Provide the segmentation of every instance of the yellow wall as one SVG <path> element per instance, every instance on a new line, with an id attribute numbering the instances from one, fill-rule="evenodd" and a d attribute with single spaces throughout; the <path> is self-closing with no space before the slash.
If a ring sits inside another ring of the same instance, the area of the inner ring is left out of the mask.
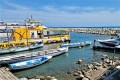
<path id="1" fill-rule="evenodd" d="M 8 45 L 13 44 L 17 46 L 22 45 L 27 45 L 27 39 L 28 37 L 30 43 L 30 39 L 31 35 L 30 37 L 30 31 L 43 31 L 43 27 L 42 26 L 38 26 L 34 28 L 27 28 L 27 31 L 26 30 L 26 28 L 15 28 L 13 31 L 13 36 L 12 34 L 13 41 L 12 41 L 8 43 L 0 43 L 0 48 L 4 48 L 10 46 Z M 59 41 L 63 38 L 67 39 L 65 40 L 70 40 L 70 35 L 68 34 L 63 34 L 61 35 L 49 36 L 49 39 L 46 39 L 42 38 L 44 43 L 45 43 L 49 40 Z M 27 33 L 27 37 L 26 35 L 26 31 Z M 35 40 L 34 38 L 33 42 Z M 44 37 L 43 34 L 42 36 Z M 15 40 L 14 41 L 14 39 L 15 39 Z"/>
<path id="2" fill-rule="evenodd" d="M 69 39 L 69 34 L 65 34 L 61 35 L 49 36 L 49 39 L 43 39 L 44 44 L 45 43 L 49 40 L 59 41 L 60 40 L 63 38 L 67 39 L 68 41 Z"/>
<path id="3" fill-rule="evenodd" d="M 10 47 L 10 45 L 20 46 L 24 45 L 28 45 L 27 44 L 27 40 L 23 40 L 21 41 L 12 41 L 8 43 L 9 42 L 4 43 L 6 42 L 2 43 L 0 43 L 0 48 L 3 48 Z M 28 42 L 36 42 L 33 40 L 29 40 Z"/>
<path id="4" fill-rule="evenodd" d="M 69 36 L 70 35 L 66 34 L 62 35 L 64 34 L 61 35 L 49 36 L 49 39 L 55 38 L 59 38 L 59 39 L 63 38 L 67 38 L 68 40 Z"/>
<path id="5" fill-rule="evenodd" d="M 42 26 L 39 26 L 35 28 L 16 28 L 15 27 L 14 32 L 12 37 L 14 41 L 14 39 L 17 40 L 23 40 L 28 38 L 29 40 L 30 36 L 30 31 L 42 31 L 43 30 Z M 27 37 L 26 35 L 27 33 Z"/>

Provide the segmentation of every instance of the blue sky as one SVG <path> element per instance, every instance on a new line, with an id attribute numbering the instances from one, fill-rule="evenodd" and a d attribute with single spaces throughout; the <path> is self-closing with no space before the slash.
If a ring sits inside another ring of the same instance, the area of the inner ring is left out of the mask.
<path id="1" fill-rule="evenodd" d="M 0 20 L 2 20 L 6 22 L 21 22 L 23 23 L 26 18 L 30 17 L 30 15 L 32 15 L 34 19 L 41 20 L 42 20 L 42 23 L 47 26 L 58 27 L 87 27 L 108 26 L 120 26 L 120 0 L 0 0 Z"/>

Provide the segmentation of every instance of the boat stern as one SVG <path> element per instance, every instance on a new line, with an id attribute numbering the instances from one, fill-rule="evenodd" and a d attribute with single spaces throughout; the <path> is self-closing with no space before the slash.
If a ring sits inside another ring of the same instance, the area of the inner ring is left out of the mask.
<path id="1" fill-rule="evenodd" d="M 47 56 L 48 59 L 51 59 L 53 57 L 51 56 Z"/>
<path id="2" fill-rule="evenodd" d="M 64 52 L 68 52 L 69 47 L 66 47 L 66 51 Z"/>

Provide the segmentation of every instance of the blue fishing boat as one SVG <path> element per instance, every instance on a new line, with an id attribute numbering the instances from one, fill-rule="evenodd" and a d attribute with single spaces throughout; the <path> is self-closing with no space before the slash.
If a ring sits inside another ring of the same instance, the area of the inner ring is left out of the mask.
<path id="1" fill-rule="evenodd" d="M 84 42 L 72 43 L 60 44 L 60 47 L 71 47 L 69 48 L 81 47 L 86 46 L 91 44 L 91 42 L 89 41 L 85 41 L 87 42 Z"/>
<path id="2" fill-rule="evenodd" d="M 8 64 L 10 68 L 10 69 L 15 70 L 19 70 L 29 68 L 36 66 L 37 66 L 46 62 L 53 57 L 51 56 L 43 55 L 45 56 L 41 56 L 32 58 L 29 60 L 19 62 L 10 64 Z"/>

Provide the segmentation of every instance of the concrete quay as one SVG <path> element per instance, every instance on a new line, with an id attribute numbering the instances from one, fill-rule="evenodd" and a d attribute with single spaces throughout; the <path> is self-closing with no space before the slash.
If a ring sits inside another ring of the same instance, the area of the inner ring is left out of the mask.
<path id="1" fill-rule="evenodd" d="M 21 80 L 15 76 L 10 72 L 8 68 L 2 67 L 0 69 L 0 80 Z"/>
<path id="2" fill-rule="evenodd" d="M 25 78 L 26 77 L 22 78 L 18 78 L 13 74 L 10 72 L 8 68 L 4 67 L 0 67 L 0 80 L 58 80 L 53 76 L 29 76 Z"/>

